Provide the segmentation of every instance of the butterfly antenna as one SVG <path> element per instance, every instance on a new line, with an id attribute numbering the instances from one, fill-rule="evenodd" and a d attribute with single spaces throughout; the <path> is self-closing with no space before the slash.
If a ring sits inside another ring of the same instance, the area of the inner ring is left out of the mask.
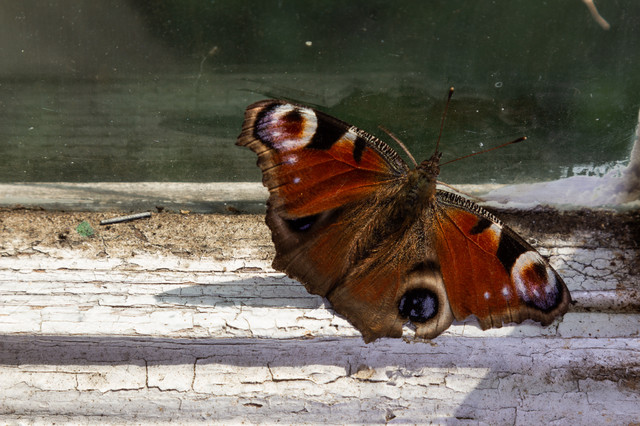
<path id="1" fill-rule="evenodd" d="M 383 126 L 379 126 L 379 128 L 392 138 L 405 152 L 411 160 L 415 166 L 419 165 L 418 164 L 408 149 L 400 139 L 396 137 L 393 133 L 384 127 Z"/>
<path id="2" fill-rule="evenodd" d="M 509 145 L 521 142 L 527 140 L 527 136 L 524 136 L 517 139 L 508 142 L 501 145 L 470 154 L 454 159 L 444 163 L 440 164 L 441 166 L 460 160 L 477 155 L 482 154 L 498 149 L 502 148 Z"/>
<path id="3" fill-rule="evenodd" d="M 435 153 L 437 154 L 439 151 L 439 145 L 443 131 L 444 125 L 445 120 L 450 103 L 450 101 L 454 92 L 454 87 L 452 86 L 449 90 L 447 102 L 446 102 L 441 121 L 440 129 L 436 145 Z"/>

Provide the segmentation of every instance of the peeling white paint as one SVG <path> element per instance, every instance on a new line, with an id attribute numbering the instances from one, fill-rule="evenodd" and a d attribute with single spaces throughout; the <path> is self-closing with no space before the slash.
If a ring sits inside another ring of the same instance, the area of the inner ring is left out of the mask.
<path id="1" fill-rule="evenodd" d="M 353 327 L 329 308 L 321 298 L 308 294 L 302 285 L 270 269 L 269 260 L 260 260 L 259 248 L 230 249 L 226 258 L 190 258 L 147 253 L 99 258 L 84 255 L 83 249 L 40 247 L 35 251 L 18 241 L 0 246 L 0 380 L 3 384 L 0 415 L 1 422 L 85 423 L 90 419 L 120 423 L 194 422 L 249 423 L 348 423 L 393 422 L 412 423 L 481 422 L 503 424 L 608 422 L 629 424 L 640 417 L 638 357 L 640 349 L 637 281 L 621 268 L 635 260 L 635 250 L 579 247 L 575 242 L 550 251 L 552 263 L 566 280 L 576 303 L 562 320 L 544 328 L 532 322 L 482 332 L 473 319 L 455 325 L 430 343 L 384 338 L 367 346 Z"/>

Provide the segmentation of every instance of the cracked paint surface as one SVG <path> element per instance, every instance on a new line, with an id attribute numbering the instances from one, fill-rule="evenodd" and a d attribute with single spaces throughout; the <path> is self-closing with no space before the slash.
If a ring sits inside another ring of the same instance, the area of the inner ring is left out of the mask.
<path id="1" fill-rule="evenodd" d="M 543 422 L 578 423 L 587 418 L 596 423 L 630 423 L 640 418 L 639 307 L 638 250 L 631 237 L 607 231 L 603 234 L 551 222 L 544 234 L 535 234 L 538 246 L 566 280 L 576 302 L 562 320 L 544 329 L 532 323 L 481 332 L 472 321 L 458 323 L 431 343 L 386 339 L 365 346 L 356 330 L 330 310 L 321 298 L 308 294 L 301 285 L 270 269 L 272 250 L 261 216 L 158 215 L 146 222 L 97 230 L 96 236 L 86 239 L 65 230 L 81 219 L 96 222 L 102 214 L 35 212 L 24 226 L 25 212 L 0 211 L 0 360 L 0 379 L 4 385 L 0 400 L 0 421 L 28 420 L 34 422 L 86 422 L 94 419 L 140 423 L 165 421 L 246 423 L 283 422 L 379 423 L 472 422 L 527 424 Z M 631 226 L 632 220 L 623 219 L 617 229 Z"/>

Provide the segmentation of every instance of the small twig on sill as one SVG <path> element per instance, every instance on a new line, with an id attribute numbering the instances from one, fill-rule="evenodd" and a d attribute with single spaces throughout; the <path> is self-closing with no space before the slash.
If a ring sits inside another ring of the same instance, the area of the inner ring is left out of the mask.
<path id="1" fill-rule="evenodd" d="M 131 221 L 151 217 L 151 212 L 144 212 L 142 213 L 134 214 L 130 215 L 113 218 L 100 221 L 100 225 L 106 225 Z"/>

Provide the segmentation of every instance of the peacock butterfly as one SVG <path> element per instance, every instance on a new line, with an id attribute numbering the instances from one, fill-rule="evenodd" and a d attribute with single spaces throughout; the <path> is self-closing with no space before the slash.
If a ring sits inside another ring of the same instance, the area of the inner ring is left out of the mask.
<path id="1" fill-rule="evenodd" d="M 308 291 L 327 298 L 337 313 L 341 314 L 361 332 L 366 343 L 381 337 L 401 337 L 403 325 L 410 321 L 415 327 L 416 338 L 434 338 L 448 328 L 454 319 L 460 321 L 474 314 L 483 329 L 531 319 L 547 325 L 567 311 L 571 297 L 562 279 L 541 255 L 495 216 L 470 200 L 451 192 L 435 189 L 441 155 L 437 150 L 431 158 L 410 169 L 403 159 L 385 142 L 353 126 L 311 108 L 279 100 L 264 100 L 248 106 L 237 145 L 248 147 L 258 155 L 257 163 L 263 174 L 263 183 L 269 190 L 266 219 L 276 250 L 273 267 L 304 284 Z"/>

